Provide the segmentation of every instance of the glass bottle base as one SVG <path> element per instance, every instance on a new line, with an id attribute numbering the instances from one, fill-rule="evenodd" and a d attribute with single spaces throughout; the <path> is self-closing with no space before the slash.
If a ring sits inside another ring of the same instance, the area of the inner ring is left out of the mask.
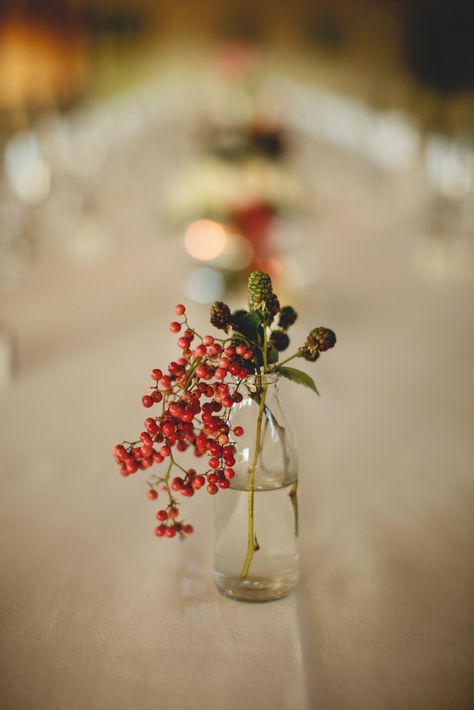
<path id="1" fill-rule="evenodd" d="M 220 593 L 229 598 L 242 601 L 259 603 L 272 601 L 280 599 L 290 594 L 296 586 L 298 580 L 298 576 L 296 571 L 284 575 L 276 576 L 250 575 L 247 579 L 242 579 L 238 576 L 233 576 L 214 571 L 214 578 L 217 589 Z"/>

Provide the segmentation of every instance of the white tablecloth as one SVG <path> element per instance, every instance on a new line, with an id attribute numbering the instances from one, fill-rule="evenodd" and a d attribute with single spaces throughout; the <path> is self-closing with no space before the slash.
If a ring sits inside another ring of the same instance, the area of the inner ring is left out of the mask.
<path id="1" fill-rule="evenodd" d="M 143 414 L 139 402 L 150 368 L 165 364 L 172 355 L 174 338 L 164 328 L 182 296 L 183 255 L 180 246 L 152 221 L 137 224 L 141 201 L 109 203 L 106 210 L 115 246 L 106 259 L 86 269 L 52 248 L 43 251 L 27 284 L 4 302 L 3 317 L 16 325 L 20 351 L 19 375 L 2 396 L 0 595 L 2 710 L 144 710 L 153 709 L 344 710 L 451 710 L 472 707 L 472 453 L 472 291 L 469 283 L 454 278 L 434 283 L 414 267 L 413 254 L 423 195 L 417 174 L 386 176 L 361 162 L 317 145 L 304 147 L 316 217 L 313 252 L 321 267 L 321 278 L 295 300 L 301 315 L 294 333 L 301 339 L 315 324 L 334 327 L 338 344 L 313 367 L 322 396 L 288 385 L 283 393 L 297 428 L 301 455 L 301 585 L 292 597 L 267 605 L 245 605 L 219 597 L 212 584 L 212 500 L 203 493 L 185 505 L 197 532 L 185 544 L 153 537 L 155 506 L 146 499 L 144 481 L 119 477 L 110 450 L 119 440 L 140 431 Z M 205 307 L 189 306 L 197 324 L 205 323 Z"/>

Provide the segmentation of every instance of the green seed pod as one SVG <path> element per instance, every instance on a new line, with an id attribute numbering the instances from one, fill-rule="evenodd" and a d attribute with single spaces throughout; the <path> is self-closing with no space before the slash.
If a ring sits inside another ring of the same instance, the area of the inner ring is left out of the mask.
<path id="1" fill-rule="evenodd" d="M 248 281 L 248 295 L 249 309 L 253 311 L 260 309 L 262 306 L 266 305 L 273 295 L 271 279 L 269 275 L 260 271 L 255 271 L 250 274 Z"/>

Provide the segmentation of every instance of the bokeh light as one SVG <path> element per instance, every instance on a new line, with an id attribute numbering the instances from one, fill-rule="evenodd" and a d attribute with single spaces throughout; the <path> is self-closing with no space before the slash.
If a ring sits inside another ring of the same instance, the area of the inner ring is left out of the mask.
<path id="1" fill-rule="evenodd" d="M 196 259 L 203 261 L 209 261 L 218 257 L 225 249 L 227 238 L 225 230 L 223 226 L 217 222 L 211 220 L 204 219 L 192 223 L 185 232 L 185 246 L 189 254 Z"/>

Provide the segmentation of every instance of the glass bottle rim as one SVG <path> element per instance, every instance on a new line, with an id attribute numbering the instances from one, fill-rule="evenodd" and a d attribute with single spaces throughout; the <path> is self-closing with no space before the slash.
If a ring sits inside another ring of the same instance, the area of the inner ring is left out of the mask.
<path id="1" fill-rule="evenodd" d="M 241 382 L 242 384 L 247 385 L 253 386 L 266 384 L 267 386 L 277 384 L 281 377 L 281 375 L 279 372 L 275 371 L 275 372 L 264 373 L 258 374 L 250 374 L 246 377 L 241 380 L 236 380 L 237 382 Z"/>

